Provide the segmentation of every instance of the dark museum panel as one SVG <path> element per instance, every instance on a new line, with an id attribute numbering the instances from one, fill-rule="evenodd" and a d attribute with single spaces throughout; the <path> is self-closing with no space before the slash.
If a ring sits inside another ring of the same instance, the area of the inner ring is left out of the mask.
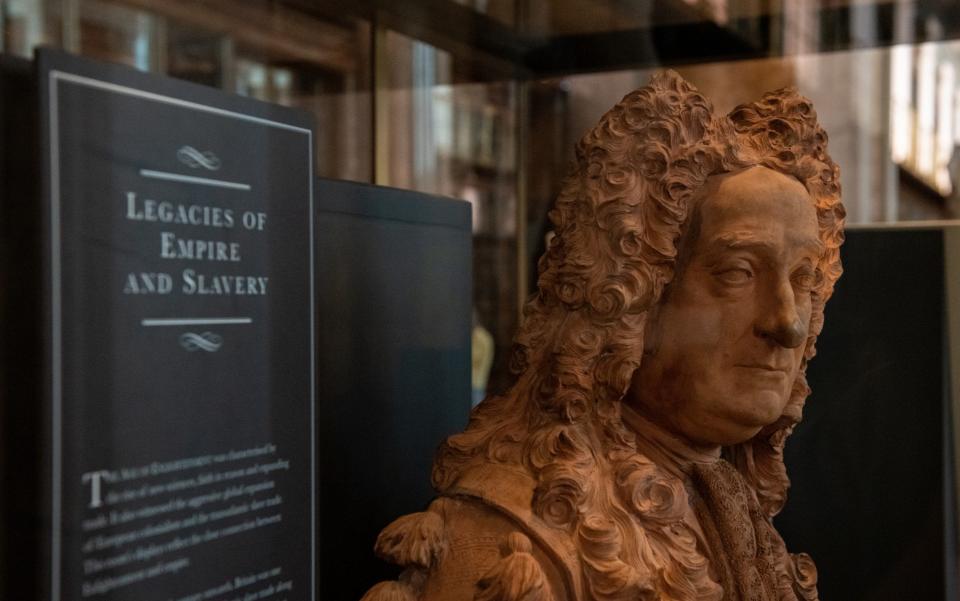
<path id="1" fill-rule="evenodd" d="M 3 140 L 13 139 L 23 141 L 16 148 L 0 143 L 0 290 L 15 290 L 16 294 L 0 293 L 0 447 L 0 521 L 0 597 L 22 589 L 9 574 L 28 574 L 40 552 L 41 542 L 38 533 L 43 532 L 43 518 L 35 507 L 41 492 L 42 408 L 38 400 L 42 397 L 44 384 L 38 375 L 43 342 L 43 332 L 39 312 L 43 279 L 40 263 L 41 215 L 26 199 L 39 199 L 42 171 L 35 158 L 40 152 L 40 138 L 37 131 L 38 95 L 32 63 L 4 55 L 0 60 L 0 85 L 6 93 L 0 94 L 0 126 Z M 38 584 L 27 577 L 27 591 Z M 18 551 L 10 554 L 15 540 Z"/>
<path id="2" fill-rule="evenodd" d="M 957 599 L 956 505 L 949 365 L 949 339 L 945 281 L 945 238 L 959 233 L 952 227 L 944 229 L 848 230 L 843 248 L 844 273 L 827 307 L 825 328 L 817 343 L 817 355 L 808 369 L 808 382 L 813 391 L 804 409 L 804 419 L 786 444 L 785 457 L 792 486 L 785 509 L 775 520 L 792 552 L 808 552 L 818 564 L 821 599 Z"/>
<path id="3" fill-rule="evenodd" d="M 373 555 L 373 544 L 380 529 L 398 515 L 424 509 L 434 494 L 428 480 L 434 452 L 441 439 L 465 427 L 469 410 L 471 245 L 469 207 L 465 204 L 408 192 L 320 179 L 317 188 L 318 209 L 317 290 L 319 421 L 319 599 L 357 599 L 377 581 L 396 577 L 395 570 Z"/>

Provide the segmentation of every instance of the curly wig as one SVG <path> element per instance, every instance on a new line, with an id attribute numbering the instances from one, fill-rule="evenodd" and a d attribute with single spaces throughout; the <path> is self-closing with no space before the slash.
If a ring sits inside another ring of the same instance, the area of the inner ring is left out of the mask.
<path id="1" fill-rule="evenodd" d="M 840 201 L 839 170 L 827 154 L 827 138 L 809 101 L 790 88 L 768 93 L 758 102 L 739 106 L 727 116 L 715 116 L 711 104 L 695 88 L 672 71 L 656 74 L 648 85 L 627 95 L 577 144 L 575 161 L 549 216 L 556 232 L 539 263 L 538 291 L 526 304 L 510 364 L 518 379 L 506 394 L 489 398 L 475 409 L 466 432 L 448 438 L 438 451 L 433 474 L 434 486 L 443 493 L 467 468 L 486 461 L 524 467 L 537 483 L 532 510 L 548 525 L 568 531 L 576 543 L 589 596 L 598 600 L 650 598 L 685 600 L 719 599 L 722 592 L 708 575 L 706 559 L 698 552 L 692 532 L 678 519 L 687 500 L 685 490 L 637 451 L 634 435 L 621 421 L 620 404 L 643 357 L 644 329 L 649 310 L 659 302 L 676 269 L 679 241 L 690 221 L 695 196 L 710 176 L 761 164 L 803 182 L 816 209 L 820 238 L 826 248 L 818 266 L 821 276 L 813 292 L 812 315 L 804 358 L 787 407 L 779 420 L 746 443 L 723 449 L 725 456 L 755 488 L 763 510 L 771 517 L 782 508 L 789 484 L 781 456 L 785 440 L 799 420 L 808 390 L 804 372 L 822 327 L 824 306 L 841 271 L 839 253 L 845 211 Z M 642 568 L 652 565 L 669 566 L 655 574 Z"/>

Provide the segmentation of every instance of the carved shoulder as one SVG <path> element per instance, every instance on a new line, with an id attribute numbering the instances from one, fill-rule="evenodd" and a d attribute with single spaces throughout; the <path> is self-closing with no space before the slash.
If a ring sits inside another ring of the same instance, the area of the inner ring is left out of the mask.
<path id="1" fill-rule="evenodd" d="M 383 559 L 400 566 L 429 570 L 442 553 L 446 544 L 444 520 L 440 513 L 434 510 L 435 502 L 428 511 L 402 516 L 383 529 L 377 539 L 375 546 L 375 553 Z"/>
<path id="2" fill-rule="evenodd" d="M 475 601 L 556 601 L 553 586 L 548 580 L 542 565 L 533 555 L 533 547 L 529 538 L 519 532 L 512 532 L 500 544 L 500 558 L 488 572 L 477 582 L 477 593 L 474 597 Z"/>
<path id="3" fill-rule="evenodd" d="M 375 548 L 378 556 L 407 568 L 398 581 L 381 583 L 375 586 L 363 597 L 362 601 L 559 601 L 568 597 L 554 593 L 563 586 L 560 573 L 546 553 L 531 542 L 522 527 L 498 510 L 472 498 L 438 498 L 427 511 L 402 517 L 385 528 L 379 537 Z"/>

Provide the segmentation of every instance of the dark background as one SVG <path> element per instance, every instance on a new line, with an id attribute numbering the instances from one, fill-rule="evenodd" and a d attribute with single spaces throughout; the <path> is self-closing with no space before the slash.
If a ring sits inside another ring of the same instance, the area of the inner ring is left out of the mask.
<path id="1" fill-rule="evenodd" d="M 0 397 L 0 555 L 0 599 L 30 599 L 38 597 L 43 578 L 39 569 L 45 518 L 40 510 L 43 437 L 41 400 L 43 393 L 42 351 L 43 331 L 41 316 L 43 275 L 41 267 L 40 246 L 42 235 L 39 205 L 41 173 L 38 123 L 39 97 L 32 62 L 0 56 L 0 232 Z"/>
<path id="2" fill-rule="evenodd" d="M 807 401 L 803 421 L 788 441 L 785 456 L 792 485 L 786 507 L 775 521 L 791 552 L 809 552 L 819 568 L 819 593 L 824 601 L 853 600 L 931 600 L 956 599 L 956 553 L 952 447 L 950 430 L 948 354 L 944 276 L 944 230 L 850 230 L 841 252 L 845 270 L 826 309 L 826 323 L 817 345 L 818 353 L 807 370 L 812 393 Z"/>
<path id="3" fill-rule="evenodd" d="M 406 191 L 320 179 L 318 186 L 317 248 L 318 395 L 318 482 L 320 487 L 318 599 L 325 601 L 358 601 L 374 583 L 398 577 L 399 569 L 374 557 L 373 546 L 381 529 L 400 516 L 425 509 L 434 494 L 429 480 L 434 450 L 446 436 L 465 428 L 470 406 L 471 234 L 469 204 Z"/>

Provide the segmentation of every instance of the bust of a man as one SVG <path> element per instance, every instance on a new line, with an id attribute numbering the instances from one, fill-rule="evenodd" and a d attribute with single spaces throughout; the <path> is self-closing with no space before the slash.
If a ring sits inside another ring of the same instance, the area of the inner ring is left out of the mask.
<path id="1" fill-rule="evenodd" d="M 556 234 L 539 264 L 539 293 L 528 302 L 512 359 L 517 380 L 505 395 L 488 398 L 476 408 L 466 431 L 445 441 L 436 458 L 432 477 L 439 496 L 426 511 L 400 518 L 381 532 L 376 552 L 405 569 L 399 580 L 374 586 L 364 600 L 522 601 L 651 600 L 796 601 L 817 599 L 815 567 L 807 555 L 790 555 L 770 519 L 784 506 L 788 481 L 782 459 L 784 441 L 799 421 L 808 390 L 804 373 L 823 323 L 824 306 L 841 271 L 839 255 L 844 215 L 840 199 L 838 169 L 826 153 L 827 138 L 809 101 L 791 89 L 779 90 L 723 116 L 715 115 L 708 101 L 675 73 L 666 72 L 624 98 L 578 144 L 575 164 L 550 215 Z"/>

